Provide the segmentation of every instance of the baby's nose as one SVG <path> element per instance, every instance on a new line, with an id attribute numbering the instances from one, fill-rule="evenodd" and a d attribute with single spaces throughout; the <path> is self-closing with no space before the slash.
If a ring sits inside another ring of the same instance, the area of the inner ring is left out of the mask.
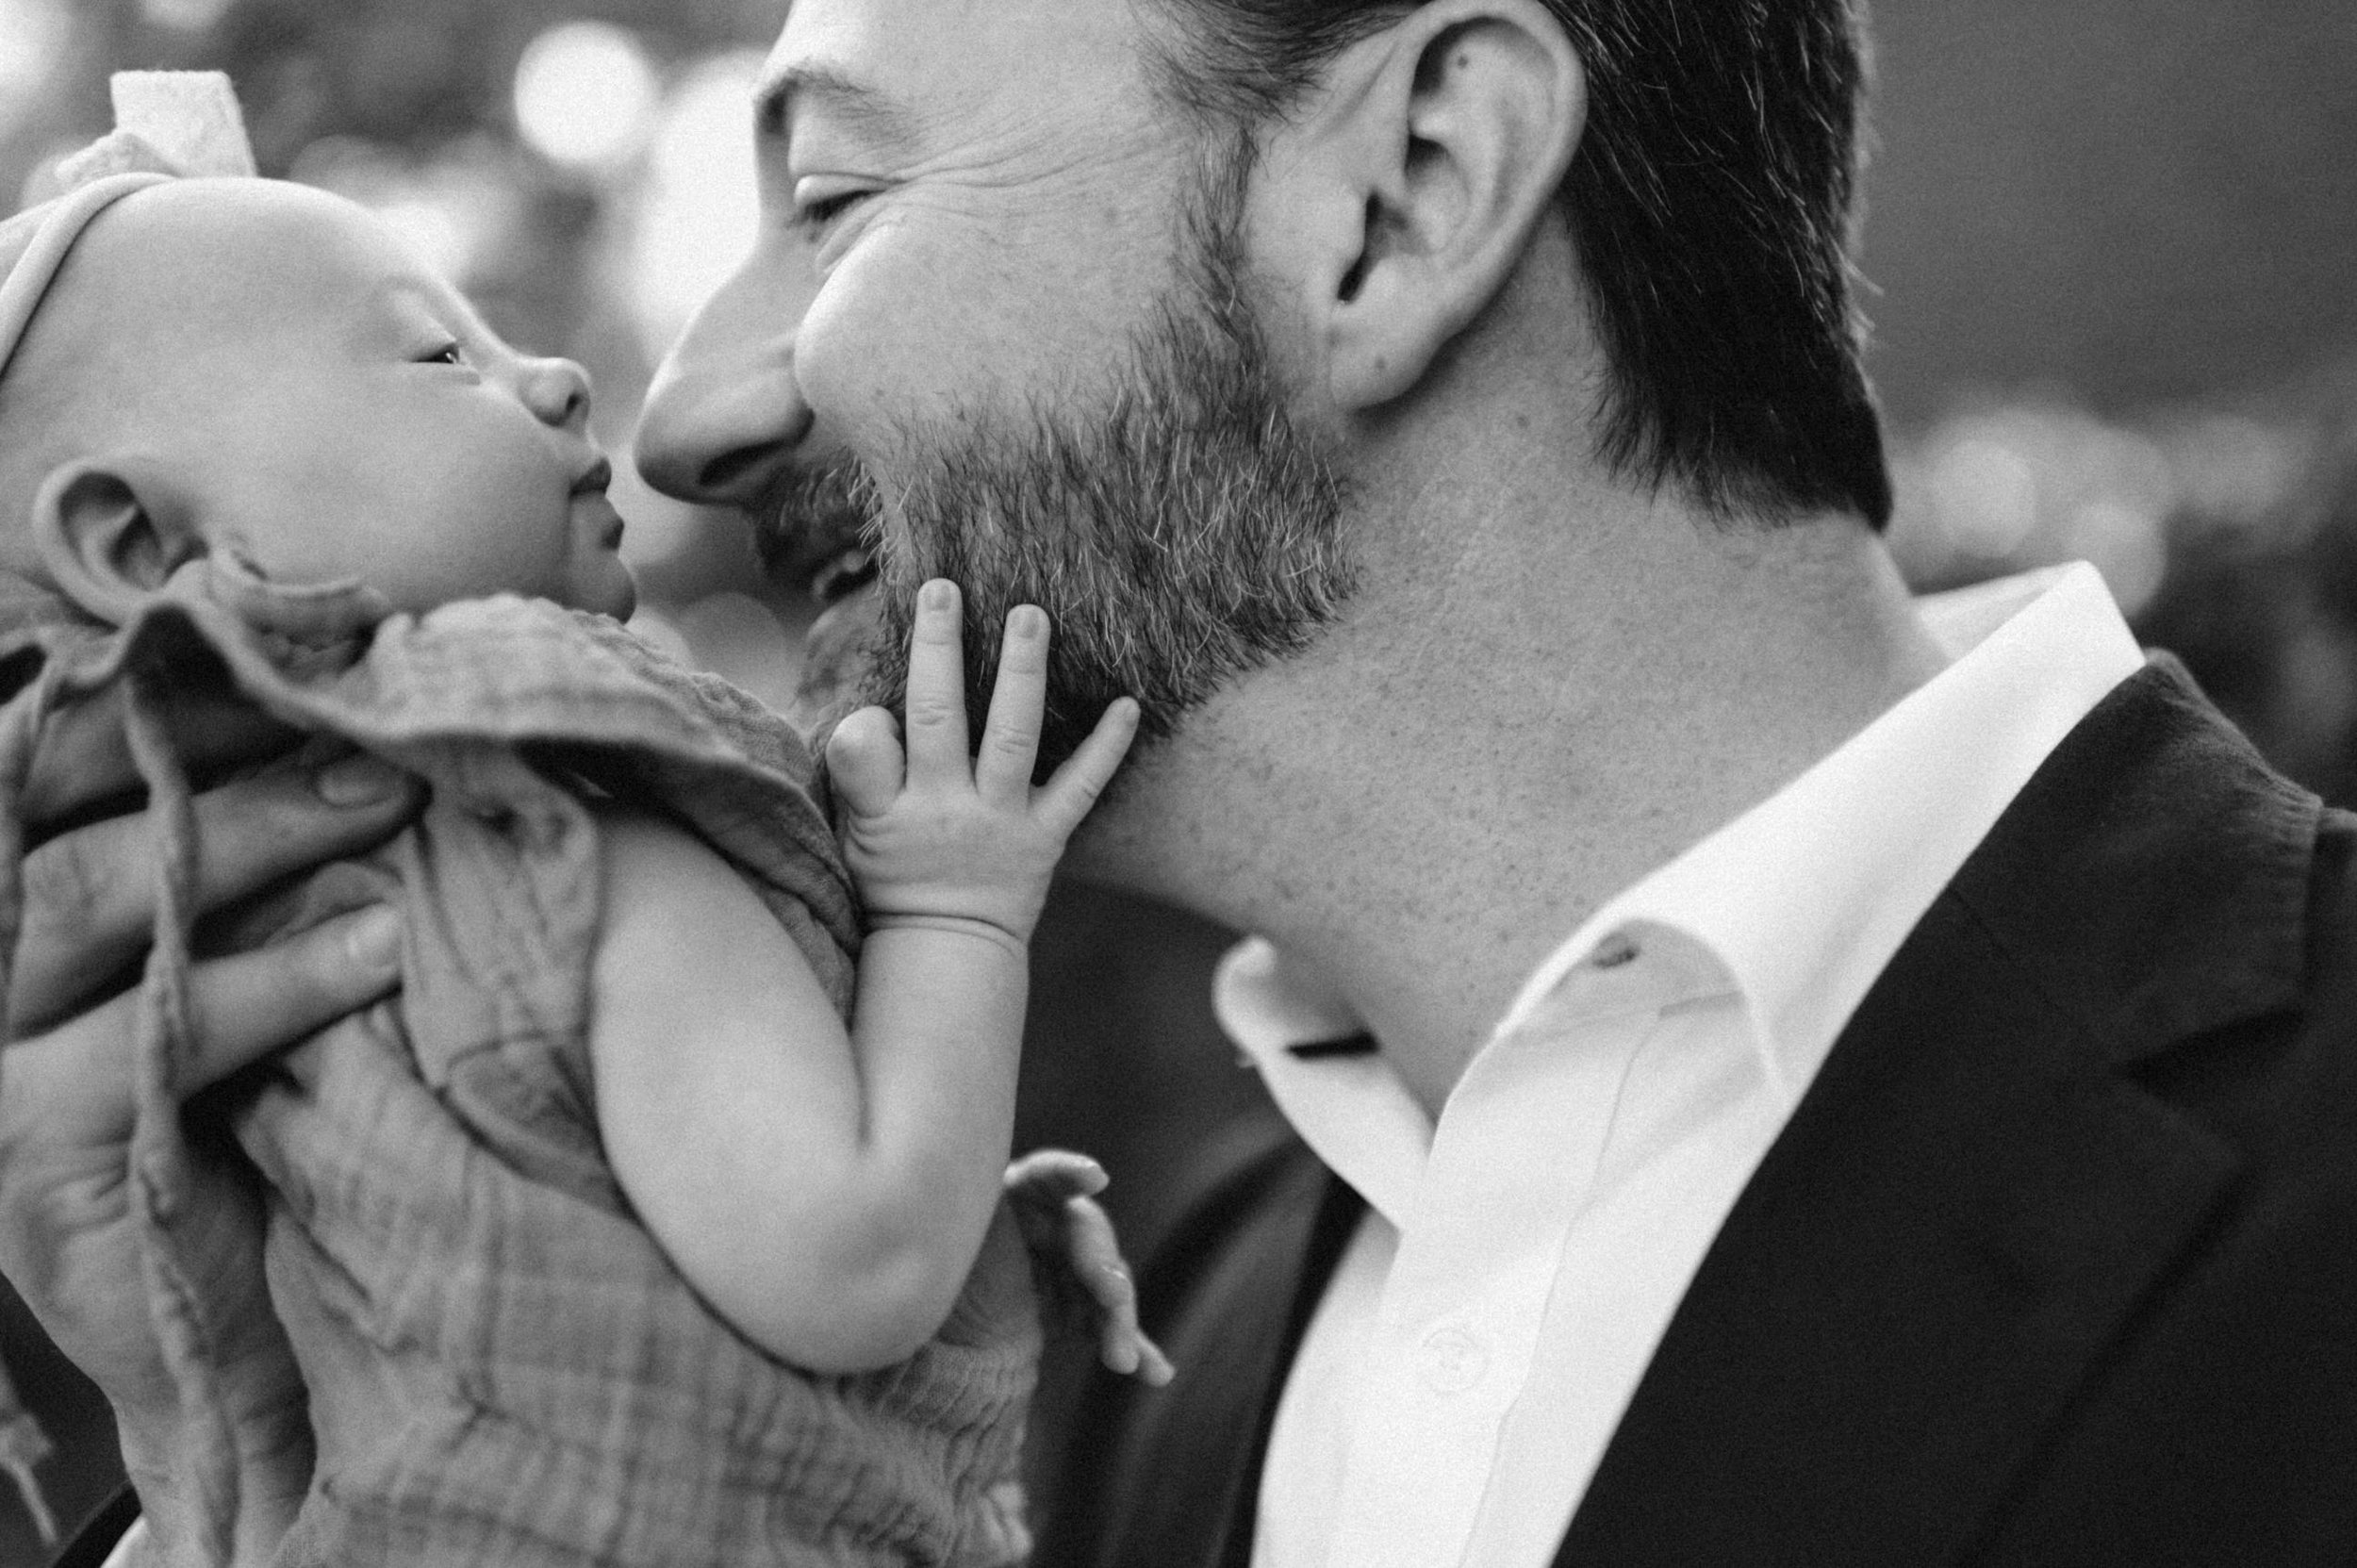
<path id="1" fill-rule="evenodd" d="M 522 380 L 522 395 L 535 416 L 552 426 L 573 427 L 585 425 L 592 399 L 591 378 L 585 367 L 564 357 L 527 360 Z"/>

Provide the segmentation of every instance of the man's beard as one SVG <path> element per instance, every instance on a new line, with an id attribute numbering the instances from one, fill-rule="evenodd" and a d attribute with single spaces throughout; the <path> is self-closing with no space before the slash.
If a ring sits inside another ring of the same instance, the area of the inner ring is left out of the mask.
<path id="1" fill-rule="evenodd" d="M 1054 626 L 1039 764 L 1041 777 L 1070 755 L 1116 697 L 1139 699 L 1143 738 L 1162 738 L 1233 677 L 1307 647 L 1338 615 L 1352 578 L 1341 534 L 1342 487 L 1329 466 L 1287 416 L 1285 394 L 1240 288 L 1230 224 L 1195 222 L 1188 234 L 1188 265 L 1132 344 L 1113 395 L 1096 409 L 976 410 L 905 434 L 901 472 L 887 476 L 841 466 L 810 477 L 788 508 L 814 521 L 862 505 L 881 569 L 879 603 L 858 696 L 898 712 L 904 702 L 915 592 L 929 577 L 948 577 L 963 588 L 968 715 L 978 739 L 987 710 L 1005 616 L 1026 602 L 1045 608 Z"/>

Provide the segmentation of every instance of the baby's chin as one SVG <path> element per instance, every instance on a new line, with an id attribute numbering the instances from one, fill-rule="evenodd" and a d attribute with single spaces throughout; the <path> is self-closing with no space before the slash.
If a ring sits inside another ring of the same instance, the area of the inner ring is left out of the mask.
<path id="1" fill-rule="evenodd" d="M 618 556 L 606 552 L 576 574 L 581 579 L 564 600 L 569 607 L 608 616 L 618 620 L 627 620 L 636 608 L 637 591 L 633 575 Z"/>

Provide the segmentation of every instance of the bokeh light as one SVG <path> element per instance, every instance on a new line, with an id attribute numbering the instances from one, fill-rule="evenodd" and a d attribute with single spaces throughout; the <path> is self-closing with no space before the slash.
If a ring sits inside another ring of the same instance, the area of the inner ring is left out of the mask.
<path id="1" fill-rule="evenodd" d="M 2037 525 L 2037 480 L 2021 452 L 1995 435 L 1971 431 L 1948 444 L 1931 465 L 1932 495 L 1938 527 L 1949 543 L 1962 554 L 1992 560 L 2002 559 L 2019 548 Z"/>
<path id="2" fill-rule="evenodd" d="M 757 221 L 750 97 L 764 56 L 750 49 L 709 58 L 685 73 L 659 112 L 631 245 L 629 289 L 636 323 L 649 355 L 659 356 L 675 340 L 695 310 L 736 267 L 754 241 Z"/>
<path id="3" fill-rule="evenodd" d="M 675 621 L 694 662 L 736 684 L 777 711 L 790 706 L 799 668 L 799 646 L 770 608 L 747 592 L 724 591 L 701 598 Z"/>
<path id="4" fill-rule="evenodd" d="M 30 112 L 70 42 L 69 19 L 59 0 L 0 0 L 0 136 L 12 131 L 20 121 Z"/>
<path id="5" fill-rule="evenodd" d="M 2166 422 L 2163 435 L 2172 453 L 2188 514 L 2209 525 L 2233 525 L 2275 515 L 2286 505 L 2315 457 L 2299 432 L 2240 412 L 2200 411 Z"/>
<path id="6" fill-rule="evenodd" d="M 288 173 L 293 179 L 341 194 L 374 211 L 426 265 L 464 284 L 471 280 L 485 258 L 506 239 L 518 221 L 516 190 L 502 177 L 494 153 L 480 145 L 462 141 L 424 159 L 354 137 L 334 137 L 310 144 L 298 156 Z"/>
<path id="7" fill-rule="evenodd" d="M 606 23 L 585 21 L 562 24 L 537 35 L 524 50 L 515 74 L 514 108 L 519 131 L 530 146 L 555 163 L 573 168 L 593 168 L 620 161 L 638 150 L 648 134 L 660 92 L 655 71 L 637 37 L 627 29 Z"/>
<path id="8" fill-rule="evenodd" d="M 193 33 L 211 27 L 223 19 L 235 0 L 140 0 L 140 8 L 143 19 L 155 25 L 176 31 Z"/>
<path id="9" fill-rule="evenodd" d="M 2071 553 L 2096 566 L 2124 612 L 2140 614 L 2151 602 L 2163 584 L 2169 555 L 2163 519 L 2117 496 L 2102 496 L 2082 504 L 2071 513 L 2063 530 Z"/>
<path id="10" fill-rule="evenodd" d="M 1890 536 L 1904 569 L 1918 584 L 1941 586 L 2066 559 L 2085 559 L 2099 568 L 2122 608 L 2134 616 L 2153 601 L 2167 576 L 2172 525 L 2184 514 L 2216 453 L 2230 449 L 2241 453 L 2237 503 L 2281 501 L 2264 494 L 2280 434 L 2251 421 L 2222 428 L 2214 421 L 2125 423 L 2105 421 L 2057 394 L 2044 393 L 1966 406 L 1938 421 L 1914 441 L 1901 441 L 1894 463 L 1901 501 Z"/>

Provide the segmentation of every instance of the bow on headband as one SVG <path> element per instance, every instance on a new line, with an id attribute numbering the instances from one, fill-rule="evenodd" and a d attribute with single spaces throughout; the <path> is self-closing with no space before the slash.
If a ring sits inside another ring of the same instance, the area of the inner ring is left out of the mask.
<path id="1" fill-rule="evenodd" d="M 78 237 L 100 213 L 136 190 L 179 176 L 254 176 L 257 172 L 232 85 L 221 73 L 117 73 L 110 81 L 117 129 L 60 163 L 51 180 L 58 195 L 0 223 L 0 377 Z M 34 1477 L 34 1467 L 52 1451 L 49 1441 L 18 1398 L 4 1367 L 0 1367 L 0 1473 L 12 1478 L 43 1539 L 55 1543 L 56 1526 Z"/>
<path id="2" fill-rule="evenodd" d="M 0 375 L 6 367 L 74 242 L 100 212 L 137 190 L 173 177 L 255 175 L 256 168 L 231 82 L 221 73 L 124 72 L 110 78 L 117 129 L 58 164 L 52 182 L 61 193 L 0 223 Z"/>

